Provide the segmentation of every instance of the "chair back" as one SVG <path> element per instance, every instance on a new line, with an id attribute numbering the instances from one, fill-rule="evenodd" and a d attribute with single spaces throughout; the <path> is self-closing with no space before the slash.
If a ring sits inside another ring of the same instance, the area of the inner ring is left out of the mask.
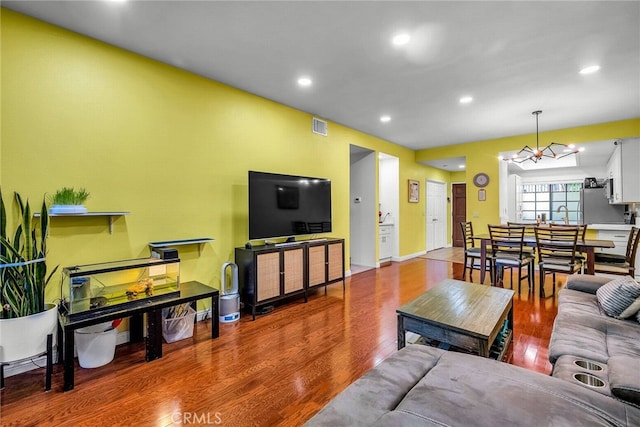
<path id="1" fill-rule="evenodd" d="M 629 237 L 626 250 L 626 262 L 630 265 L 632 272 L 635 267 L 635 263 L 636 255 L 638 250 L 640 239 L 640 228 L 636 227 L 632 227 L 630 231 Z"/>
<path id="2" fill-rule="evenodd" d="M 505 225 L 488 225 L 491 243 L 491 250 L 494 257 L 497 258 L 506 256 L 511 257 L 516 257 L 521 260 L 523 257 L 523 251 L 525 227 L 523 226 Z"/>
<path id="3" fill-rule="evenodd" d="M 555 264 L 559 262 L 566 265 L 574 266 L 576 257 L 576 247 L 579 233 L 581 232 L 580 228 L 576 226 L 560 226 L 555 227 L 535 227 L 536 244 L 539 264 L 544 263 Z"/>
<path id="4" fill-rule="evenodd" d="M 552 228 L 578 228 L 579 232 L 578 233 L 578 239 L 583 240 L 584 240 L 586 236 L 587 224 L 574 225 L 570 224 L 563 224 L 551 223 L 550 226 Z"/>
<path id="5" fill-rule="evenodd" d="M 537 224 L 528 223 L 524 223 L 512 222 L 508 221 L 507 224 L 509 226 L 521 226 L 525 228 L 524 232 L 525 236 L 534 236 L 535 234 L 534 229 L 536 225 Z"/>
<path id="6" fill-rule="evenodd" d="M 460 222 L 461 227 L 464 240 L 464 249 L 467 250 L 471 248 L 475 247 L 475 242 L 473 229 L 472 222 Z"/>

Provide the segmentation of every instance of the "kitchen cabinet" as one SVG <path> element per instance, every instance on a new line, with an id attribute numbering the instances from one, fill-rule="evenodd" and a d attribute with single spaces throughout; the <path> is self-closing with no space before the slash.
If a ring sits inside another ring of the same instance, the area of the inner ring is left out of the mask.
<path id="1" fill-rule="evenodd" d="M 379 229 L 379 237 L 380 241 L 379 250 L 379 258 L 380 262 L 390 261 L 393 254 L 393 231 L 394 229 L 393 224 L 380 224 Z"/>
<path id="2" fill-rule="evenodd" d="M 607 163 L 607 177 L 612 179 L 613 187 L 612 196 L 609 203 L 618 204 L 624 204 L 640 202 L 640 170 L 638 166 L 640 163 L 640 138 L 635 138 L 616 141 L 615 149 Z"/>

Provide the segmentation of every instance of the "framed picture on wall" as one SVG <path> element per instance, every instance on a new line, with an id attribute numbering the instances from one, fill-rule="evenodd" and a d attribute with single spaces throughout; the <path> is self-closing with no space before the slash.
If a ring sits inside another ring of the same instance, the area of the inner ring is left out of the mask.
<path id="1" fill-rule="evenodd" d="M 486 201 L 486 190 L 484 189 L 479 189 L 478 192 L 478 200 L 481 201 Z"/>
<path id="2" fill-rule="evenodd" d="M 415 180 L 408 180 L 408 195 L 409 193 L 408 201 L 411 203 L 418 203 L 419 201 L 420 187 L 419 189 L 420 185 L 419 181 Z"/>

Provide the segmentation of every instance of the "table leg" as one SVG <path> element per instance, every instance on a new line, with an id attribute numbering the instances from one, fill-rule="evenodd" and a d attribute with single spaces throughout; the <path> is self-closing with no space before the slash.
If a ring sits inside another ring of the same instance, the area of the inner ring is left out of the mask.
<path id="1" fill-rule="evenodd" d="M 63 353 L 64 346 L 64 336 L 62 327 L 60 321 L 58 321 L 57 330 L 57 364 L 62 364 L 63 362 L 64 351 Z"/>
<path id="2" fill-rule="evenodd" d="M 146 361 L 148 362 L 158 359 L 162 357 L 162 309 L 147 311 L 147 330 L 146 353 Z"/>
<path id="3" fill-rule="evenodd" d="M 593 247 L 587 247 L 586 249 L 587 261 L 587 274 L 592 275 L 596 274 L 595 273 L 595 248 Z"/>
<path id="4" fill-rule="evenodd" d="M 403 320 L 403 316 L 399 315 L 397 315 L 397 338 L 398 344 L 397 346 L 398 350 L 399 350 L 405 347 L 406 343 L 406 333 L 404 327 Z"/>
<path id="5" fill-rule="evenodd" d="M 74 386 L 74 330 L 70 328 L 64 328 L 64 346 L 63 369 L 64 383 L 63 390 L 66 391 L 73 390 Z"/>
<path id="6" fill-rule="evenodd" d="M 219 338 L 219 298 L 216 296 L 212 296 L 211 301 L 211 322 L 212 322 L 211 326 L 211 330 L 212 338 Z"/>
<path id="7" fill-rule="evenodd" d="M 479 346 L 478 347 L 478 352 L 480 356 L 487 358 L 489 357 L 489 353 L 490 347 L 487 340 L 481 339 L 479 339 L 478 342 Z"/>

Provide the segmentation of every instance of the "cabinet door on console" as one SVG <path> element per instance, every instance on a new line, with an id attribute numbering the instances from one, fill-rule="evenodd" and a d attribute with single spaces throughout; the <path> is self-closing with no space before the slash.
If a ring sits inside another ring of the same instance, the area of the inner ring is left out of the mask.
<path id="1" fill-rule="evenodd" d="M 304 287 L 304 250 L 301 248 L 297 249 L 284 251 L 283 255 L 284 257 L 284 292 L 287 294 L 296 291 L 302 290 Z"/>
<path id="2" fill-rule="evenodd" d="M 327 281 L 332 282 L 330 281 L 338 280 L 343 278 L 344 271 L 343 264 L 344 260 L 343 253 L 343 245 L 342 241 L 337 243 L 332 243 L 328 245 L 328 276 Z"/>
<path id="3" fill-rule="evenodd" d="M 309 267 L 308 265 L 309 273 L 309 279 L 308 286 L 311 287 L 324 284 L 326 281 L 326 268 L 325 249 L 325 245 L 318 245 L 308 247 Z"/>
<path id="4" fill-rule="evenodd" d="M 257 283 L 257 302 L 271 298 L 276 297 L 280 295 L 280 256 L 279 252 L 271 252 L 256 255 L 257 271 L 256 279 Z"/>

